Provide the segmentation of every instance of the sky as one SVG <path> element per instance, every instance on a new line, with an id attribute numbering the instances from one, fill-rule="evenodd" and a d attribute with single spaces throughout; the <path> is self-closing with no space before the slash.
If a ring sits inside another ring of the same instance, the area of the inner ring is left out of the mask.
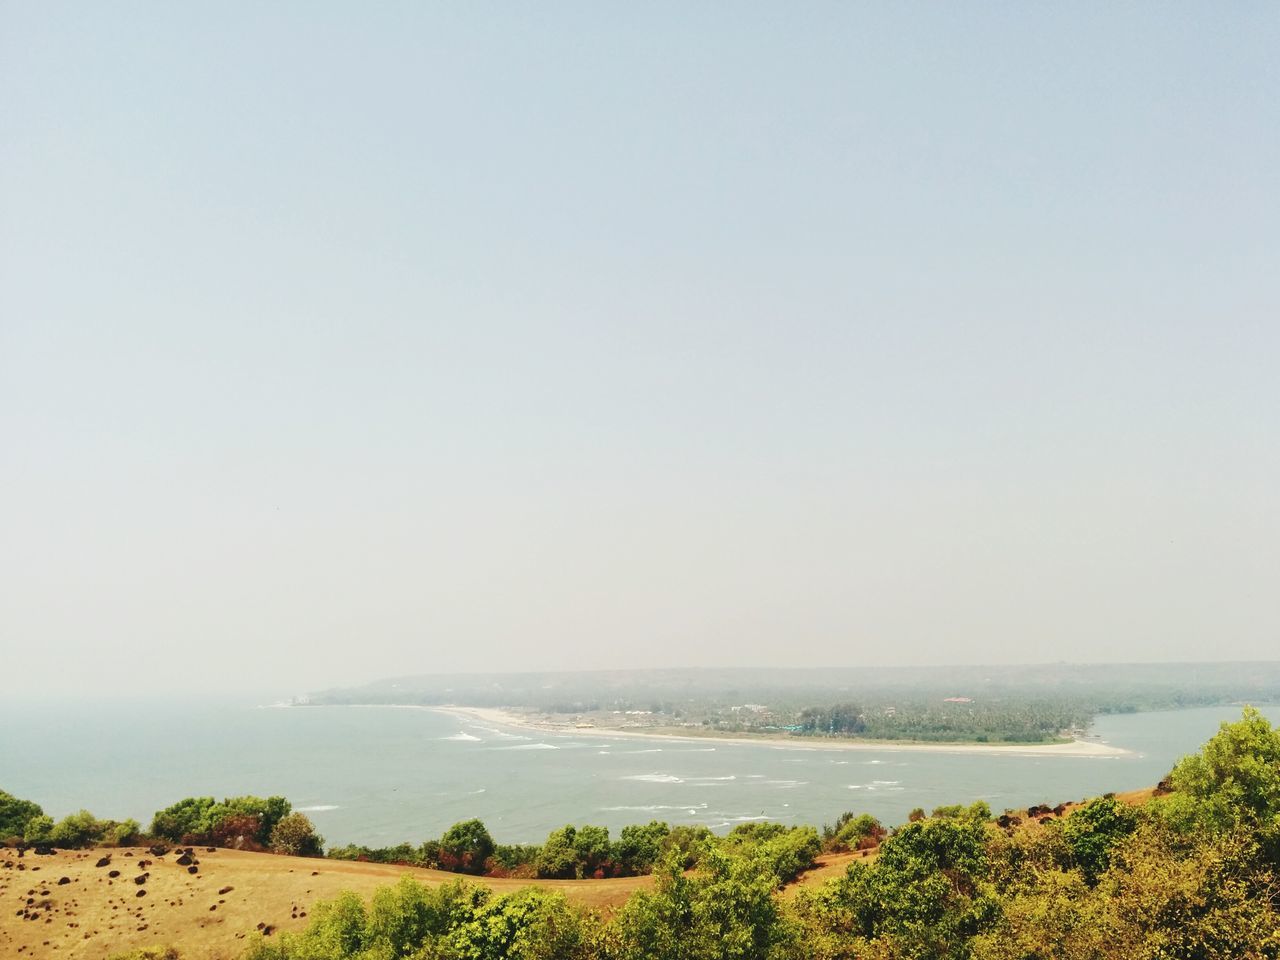
<path id="1" fill-rule="evenodd" d="M 1280 5 L 1241 4 L 641 4 L 21 3 L 0 1 L 0 665 L 31 688 L 110 696 L 153 687 L 296 692 L 408 673 L 591 668 L 1275 659 L 1280 632 Z"/>

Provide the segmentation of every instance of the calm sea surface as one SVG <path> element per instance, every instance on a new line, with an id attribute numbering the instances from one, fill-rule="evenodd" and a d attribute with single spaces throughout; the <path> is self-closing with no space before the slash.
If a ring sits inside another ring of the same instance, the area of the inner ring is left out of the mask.
<path id="1" fill-rule="evenodd" d="M 86 806 L 101 817 L 148 819 L 155 810 L 188 795 L 282 794 L 310 815 L 328 842 L 385 845 L 437 836 L 453 822 L 474 816 L 483 819 L 499 842 L 540 842 L 551 829 L 569 822 L 606 824 L 614 834 L 625 824 L 652 820 L 707 825 L 722 833 L 735 823 L 758 819 L 821 825 L 845 810 L 870 812 L 888 824 L 902 822 L 912 808 L 985 799 L 995 811 L 1153 785 L 1179 757 L 1198 748 L 1225 721 L 1239 718 L 1239 708 L 1213 708 L 1099 718 L 1093 730 L 1105 742 L 1134 752 L 1118 758 L 1002 756 L 901 751 L 838 751 L 791 746 L 607 739 L 506 730 L 425 710 L 369 707 L 267 708 L 223 705 L 71 706 L 40 710 L 0 703 L 0 789 L 37 801 L 54 817 Z M 1263 713 L 1280 723 L 1280 707 L 1267 707 Z"/>

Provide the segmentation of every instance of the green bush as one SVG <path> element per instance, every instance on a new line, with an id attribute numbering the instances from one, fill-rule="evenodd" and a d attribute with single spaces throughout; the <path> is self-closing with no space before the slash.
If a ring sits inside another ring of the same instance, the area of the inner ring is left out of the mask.
<path id="1" fill-rule="evenodd" d="M 446 831 L 439 843 L 439 859 L 442 867 L 459 872 L 478 874 L 484 872 L 486 862 L 494 852 L 495 844 L 484 823 L 476 818 L 455 824 Z"/>
<path id="2" fill-rule="evenodd" d="M 300 856 L 323 856 L 323 838 L 317 835 L 311 822 L 304 814 L 295 812 L 287 815 L 277 822 L 271 833 L 269 840 L 269 848 L 273 853 Z"/>
<path id="3" fill-rule="evenodd" d="M 33 844 L 51 842 L 51 837 L 54 827 L 54 822 L 52 817 L 43 814 L 32 818 L 28 821 L 24 830 L 23 839 L 26 843 Z"/>
<path id="4" fill-rule="evenodd" d="M 49 835 L 49 842 L 59 848 L 76 849 L 91 846 L 102 841 L 111 825 L 96 819 L 88 810 L 81 810 L 65 817 L 54 826 Z"/>
<path id="5" fill-rule="evenodd" d="M 20 799 L 0 789 L 0 843 L 16 838 L 23 838 L 29 822 L 34 819 L 43 815 L 43 811 L 39 805 L 33 802 Z"/>

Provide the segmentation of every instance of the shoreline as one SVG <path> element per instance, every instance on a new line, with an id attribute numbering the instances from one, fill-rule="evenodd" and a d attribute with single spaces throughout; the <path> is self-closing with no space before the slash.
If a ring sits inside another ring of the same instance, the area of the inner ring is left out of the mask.
<path id="1" fill-rule="evenodd" d="M 680 742 L 764 745 L 775 749 L 932 752 L 1001 755 L 1109 758 L 1132 755 L 1132 751 L 1098 742 L 1078 739 L 1063 743 L 1049 744 L 987 744 L 972 742 L 932 742 L 867 740 L 838 740 L 750 734 L 735 736 L 725 734 L 713 735 L 682 734 L 673 732 L 612 729 L 593 727 L 565 727 L 535 720 L 526 715 L 506 709 L 448 705 L 419 707 L 419 708 L 501 727 L 559 735 L 586 736 L 609 739 L 642 739 Z"/>

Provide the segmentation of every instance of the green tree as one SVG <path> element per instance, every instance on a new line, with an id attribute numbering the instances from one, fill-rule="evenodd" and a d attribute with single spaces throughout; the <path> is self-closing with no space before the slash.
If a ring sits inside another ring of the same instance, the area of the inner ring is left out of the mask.
<path id="1" fill-rule="evenodd" d="M 204 833 L 209 829 L 208 812 L 217 805 L 213 797 L 193 797 L 184 799 L 154 814 L 150 830 L 153 836 L 173 842 L 180 842 L 185 835 Z"/>
<path id="2" fill-rule="evenodd" d="M 81 810 L 76 813 L 68 815 L 56 824 L 50 832 L 49 841 L 57 847 L 75 849 L 86 847 L 101 841 L 105 836 L 109 825 L 98 820 L 88 810 Z"/>
<path id="3" fill-rule="evenodd" d="M 269 847 L 273 853 L 300 856 L 323 856 L 323 838 L 316 834 L 313 824 L 304 814 L 295 812 L 287 815 L 277 822 L 269 838 Z"/>
<path id="4" fill-rule="evenodd" d="M 652 821 L 644 825 L 629 825 L 622 828 L 618 839 L 614 845 L 613 857 L 628 874 L 646 874 L 651 872 L 661 853 L 664 843 L 671 835 L 671 828 L 666 822 Z"/>
<path id="5" fill-rule="evenodd" d="M 756 862 L 708 848 L 703 858 L 704 870 L 690 877 L 677 857 L 667 860 L 656 871 L 656 890 L 634 894 L 620 910 L 611 930 L 608 955 L 615 960 L 788 960 L 802 956 L 798 927 L 786 914 L 774 892 L 776 877 Z"/>
<path id="6" fill-rule="evenodd" d="M 579 876 L 580 862 L 577 846 L 577 829 L 570 824 L 552 831 L 543 845 L 535 861 L 535 868 L 539 878 L 550 879 L 571 879 Z"/>
<path id="7" fill-rule="evenodd" d="M 0 789 L 0 843 L 10 838 L 19 838 L 24 835 L 28 822 L 43 815 L 43 811 L 39 805 L 33 802 L 20 799 Z"/>
<path id="8" fill-rule="evenodd" d="M 1109 866 L 1111 850 L 1119 840 L 1133 832 L 1138 822 L 1137 812 L 1112 796 L 1093 799 L 1067 817 L 1061 828 L 1075 865 L 1080 868 L 1088 882 L 1094 883 Z"/>
<path id="9" fill-rule="evenodd" d="M 442 866 L 456 871 L 476 874 L 483 873 L 486 861 L 494 852 L 495 844 L 484 823 L 477 818 L 453 824 L 440 839 L 440 854 Z"/>
<path id="10" fill-rule="evenodd" d="M 31 844 L 51 842 L 51 836 L 55 825 L 51 816 L 41 814 L 27 821 L 23 835 L 23 840 Z"/>

